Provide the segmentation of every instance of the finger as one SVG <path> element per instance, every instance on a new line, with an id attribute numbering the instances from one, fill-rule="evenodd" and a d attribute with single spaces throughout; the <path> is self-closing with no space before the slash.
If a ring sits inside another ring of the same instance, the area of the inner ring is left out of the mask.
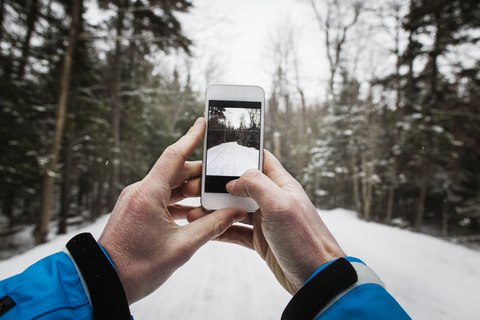
<path id="1" fill-rule="evenodd" d="M 206 216 L 211 212 L 202 207 L 198 207 L 188 212 L 188 213 L 186 218 L 189 223 L 193 222 Z"/>
<path id="2" fill-rule="evenodd" d="M 202 171 L 202 161 L 186 161 L 183 167 L 175 181 L 172 186 L 172 188 L 176 188 L 180 186 L 186 181 L 196 178 L 201 177 Z"/>
<path id="3" fill-rule="evenodd" d="M 249 249 L 254 250 L 253 237 L 254 232 L 252 228 L 241 226 L 234 225 L 229 228 L 222 234 L 214 239 L 218 241 L 240 245 Z"/>
<path id="4" fill-rule="evenodd" d="M 189 130 L 186 134 L 175 143 L 169 146 L 162 154 L 144 180 L 148 182 L 150 186 L 157 185 L 161 185 L 160 190 L 151 190 L 153 194 L 160 191 L 169 192 L 179 176 L 179 174 L 184 166 L 186 160 L 193 152 L 200 142 L 205 130 L 206 123 L 204 118 L 198 118 L 194 125 Z M 160 183 L 165 181 L 166 185 L 162 183 Z"/>
<path id="5" fill-rule="evenodd" d="M 267 252 L 269 251 L 269 245 L 267 241 L 263 232 L 262 223 L 262 212 L 258 209 L 252 216 L 252 225 L 254 226 L 253 230 L 254 230 L 253 246 L 262 259 L 266 261 Z"/>
<path id="6" fill-rule="evenodd" d="M 192 222 L 197 220 L 211 213 L 211 211 L 209 211 L 202 207 L 196 207 L 195 209 L 189 212 L 186 218 L 188 222 Z M 248 225 L 252 225 L 252 213 L 247 213 L 247 217 L 243 220 L 237 222 Z"/>
<path id="7" fill-rule="evenodd" d="M 255 169 L 250 169 L 243 174 L 239 179 L 231 181 L 226 185 L 226 188 L 229 193 L 236 196 L 246 197 L 250 197 L 256 201 L 260 208 L 273 208 L 278 207 L 284 198 L 283 195 L 284 191 L 279 186 L 263 173 Z"/>
<path id="8" fill-rule="evenodd" d="M 298 185 L 297 181 L 291 176 L 281 164 L 276 157 L 267 150 L 264 150 L 264 174 L 267 176 L 279 186 L 282 188 L 290 184 Z"/>
<path id="9" fill-rule="evenodd" d="M 172 190 L 169 202 L 169 204 L 172 204 L 187 198 L 196 197 L 200 197 L 201 189 L 201 178 L 197 178 L 197 179 L 192 180 L 185 183 L 181 186 Z"/>
<path id="10" fill-rule="evenodd" d="M 183 185 L 182 186 L 182 193 L 187 197 L 200 197 L 201 193 L 201 178 L 197 178 L 187 182 Z"/>
<path id="11" fill-rule="evenodd" d="M 234 223 L 245 219 L 247 215 L 246 211 L 240 208 L 225 208 L 213 212 L 183 227 L 184 228 L 184 232 L 182 240 L 186 242 L 183 247 L 188 247 L 198 249 L 207 242 L 221 235 Z"/>
<path id="12" fill-rule="evenodd" d="M 197 208 L 193 206 L 187 206 L 181 205 L 175 204 L 177 205 L 170 205 L 167 207 L 173 220 L 175 220 L 186 219 L 189 212 Z"/>
<path id="13" fill-rule="evenodd" d="M 239 221 L 240 223 L 248 225 L 252 225 L 253 223 L 252 224 L 252 219 L 253 213 L 248 213 L 247 218 L 245 220 Z"/>

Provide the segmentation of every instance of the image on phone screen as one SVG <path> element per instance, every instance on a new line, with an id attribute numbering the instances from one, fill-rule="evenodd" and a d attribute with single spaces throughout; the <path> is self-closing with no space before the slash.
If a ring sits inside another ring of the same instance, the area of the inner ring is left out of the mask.
<path id="1" fill-rule="evenodd" d="M 231 101 L 210 100 L 208 108 L 208 127 L 207 131 L 206 172 L 205 191 L 212 193 L 227 193 L 225 186 L 230 181 L 238 178 L 246 171 L 251 168 L 260 169 L 261 109 L 261 102 Z"/>

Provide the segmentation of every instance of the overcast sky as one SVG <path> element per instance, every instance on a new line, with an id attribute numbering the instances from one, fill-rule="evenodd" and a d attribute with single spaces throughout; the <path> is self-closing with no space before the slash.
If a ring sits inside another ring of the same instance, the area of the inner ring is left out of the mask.
<path id="1" fill-rule="evenodd" d="M 194 43 L 192 64 L 190 68 L 193 82 L 199 92 L 204 92 L 209 83 L 221 83 L 259 85 L 265 89 L 267 98 L 271 94 L 272 78 L 275 71 L 275 65 L 273 61 L 273 39 L 278 38 L 278 34 L 293 28 L 296 47 L 300 83 L 307 97 L 321 97 L 329 76 L 328 66 L 322 36 L 310 5 L 307 0 L 192 0 L 194 7 L 186 14 L 177 14 L 185 33 Z M 115 11 L 99 11 L 93 1 L 86 0 L 87 11 L 84 17 L 91 23 L 97 23 L 115 15 Z M 175 66 L 180 69 L 186 67 L 185 57 L 173 54 L 168 57 L 160 56 L 158 69 L 160 72 L 171 69 Z M 207 84 L 206 70 L 213 65 L 215 69 Z M 105 44 L 97 41 L 97 45 L 108 48 L 108 40 Z"/>
<path id="2" fill-rule="evenodd" d="M 242 121 L 242 119 L 246 128 L 247 128 L 251 126 L 249 113 L 248 113 L 247 109 L 241 108 L 227 108 L 229 107 L 225 108 L 225 114 L 227 121 L 237 129 L 239 128 Z M 254 109 L 249 109 L 252 110 L 256 110 Z"/>
<path id="3" fill-rule="evenodd" d="M 209 61 L 213 61 L 219 66 L 221 76 L 212 80 L 225 83 L 258 85 L 264 88 L 268 97 L 271 92 L 272 79 L 275 69 L 273 62 L 273 39 L 283 29 L 292 26 L 294 30 L 297 43 L 297 53 L 299 57 L 299 72 L 308 96 L 317 96 L 319 87 L 324 87 L 328 78 L 328 70 L 320 33 L 310 6 L 303 0 L 193 0 L 194 7 L 189 14 L 180 16 L 185 32 L 194 40 L 195 46 L 193 52 L 203 66 L 208 65 Z M 197 75 L 197 82 L 205 86 L 204 74 Z"/>

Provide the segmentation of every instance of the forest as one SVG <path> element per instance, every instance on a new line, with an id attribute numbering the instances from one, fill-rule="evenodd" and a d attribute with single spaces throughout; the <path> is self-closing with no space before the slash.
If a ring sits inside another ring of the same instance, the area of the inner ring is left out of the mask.
<path id="1" fill-rule="evenodd" d="M 303 79 L 298 71 L 304 62 L 299 59 L 294 29 L 287 27 L 272 37 L 270 47 L 271 87 L 266 89 L 265 144 L 300 183 L 318 208 L 327 209 L 340 207 L 353 210 L 364 220 L 390 224 L 466 243 L 480 242 L 480 3 L 476 0 L 299 0 L 297 5 L 305 7 L 312 16 L 311 32 L 317 34 L 325 50 L 316 55 L 328 65 L 328 80 L 311 95 L 306 94 L 308 79 Z M 164 149 L 186 132 L 195 119 L 203 114 L 205 85 L 200 85 L 191 78 L 190 67 L 198 57 L 192 53 L 196 44 L 184 31 L 180 17 L 188 16 L 196 1 L 180 0 L 0 0 L 0 252 L 14 245 L 8 240 L 32 225 L 32 236 L 36 245 L 47 241 L 50 232 L 63 233 L 72 225 L 88 223 L 111 211 L 118 195 L 125 186 L 142 179 Z M 102 19 L 95 23 L 85 18 L 88 7 L 95 5 Z M 204 74 L 207 84 L 218 80 L 211 75 L 218 69 L 213 62 Z M 191 159 L 202 159 L 200 147 Z"/>
<path id="2" fill-rule="evenodd" d="M 208 117 L 208 126 L 207 149 L 209 149 L 220 144 L 228 142 L 237 142 L 238 145 L 250 148 L 260 149 L 260 120 L 261 114 L 260 109 L 248 108 L 233 108 L 218 106 L 209 106 Z"/>

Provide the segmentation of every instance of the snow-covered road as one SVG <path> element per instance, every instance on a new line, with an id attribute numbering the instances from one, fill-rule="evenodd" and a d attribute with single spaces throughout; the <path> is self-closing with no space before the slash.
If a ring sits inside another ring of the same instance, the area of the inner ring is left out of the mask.
<path id="1" fill-rule="evenodd" d="M 291 297 L 278 283 L 262 259 L 254 252 L 234 245 L 212 242 L 199 250 L 185 266 L 180 269 L 159 289 L 155 293 L 132 306 L 131 310 L 136 320 L 151 319 L 188 320 L 186 319 L 237 320 L 271 319 L 279 320 L 284 309 Z"/>
<path id="2" fill-rule="evenodd" d="M 347 254 L 359 257 L 375 270 L 385 283 L 388 290 L 414 319 L 439 320 L 455 319 L 476 320 L 480 311 L 478 300 L 480 296 L 480 252 L 469 249 L 428 236 L 357 219 L 353 212 L 341 209 L 329 211 L 319 211 L 321 216 Z M 255 252 L 229 244 L 211 242 L 203 247 L 161 287 L 150 296 L 130 307 L 136 320 L 166 319 L 171 320 L 203 319 L 218 320 L 253 320 L 278 319 L 291 296 L 276 282 L 266 265 Z M 49 254 L 59 251 L 74 234 L 87 230 L 98 238 L 108 218 L 104 216 L 91 226 L 64 236 L 59 236 L 50 242 L 10 259 L 0 262 L 0 280 L 22 271 L 29 265 Z M 198 200 L 194 200 L 193 204 L 198 204 Z"/>
<path id="3" fill-rule="evenodd" d="M 259 158 L 259 150 L 238 145 L 236 142 L 229 142 L 218 145 L 207 150 L 207 170 L 205 174 L 215 176 L 240 176 L 249 169 L 258 168 Z"/>

